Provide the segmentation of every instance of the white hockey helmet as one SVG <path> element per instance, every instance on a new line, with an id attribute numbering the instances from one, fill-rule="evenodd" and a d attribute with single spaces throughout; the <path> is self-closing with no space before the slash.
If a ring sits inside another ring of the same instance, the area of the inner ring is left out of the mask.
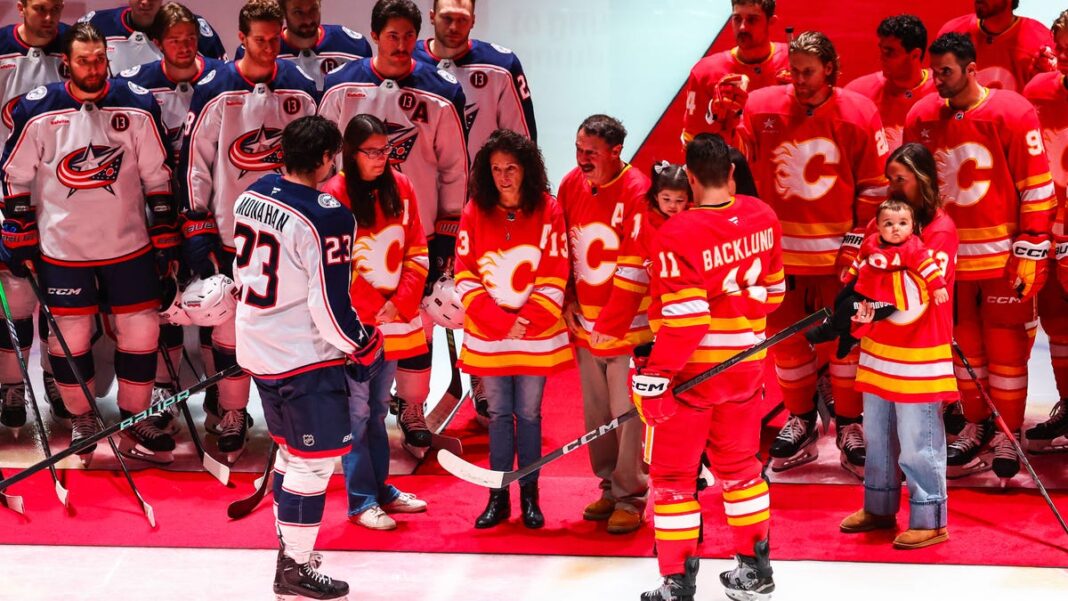
<path id="1" fill-rule="evenodd" d="M 182 295 L 178 285 L 177 280 L 173 277 L 169 277 L 162 280 L 161 308 L 159 315 L 161 324 L 170 324 L 182 326 L 191 325 L 192 323 L 182 304 Z"/>
<path id="2" fill-rule="evenodd" d="M 430 294 L 422 299 L 422 308 L 430 317 L 435 324 L 450 329 L 463 329 L 465 310 L 455 286 L 454 280 L 448 275 L 442 275 L 434 284 Z"/>
<path id="3" fill-rule="evenodd" d="M 205 279 L 195 278 L 186 288 L 182 295 L 181 303 L 192 324 L 204 327 L 210 327 L 220 325 L 235 315 L 237 300 L 237 289 L 235 283 L 227 276 L 220 274 L 216 274 Z"/>

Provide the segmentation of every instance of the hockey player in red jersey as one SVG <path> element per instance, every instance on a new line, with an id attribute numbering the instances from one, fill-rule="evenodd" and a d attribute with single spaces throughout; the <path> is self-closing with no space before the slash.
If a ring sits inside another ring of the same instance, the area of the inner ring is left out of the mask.
<path id="1" fill-rule="evenodd" d="M 902 145 L 902 133 L 906 115 L 911 108 L 920 98 L 935 91 L 935 85 L 929 69 L 924 68 L 928 40 L 926 27 L 918 17 L 911 15 L 900 15 L 885 18 L 876 29 L 882 70 L 857 78 L 844 87 L 872 100 L 878 108 L 890 152 Z"/>
<path id="2" fill-rule="evenodd" d="M 631 377 L 634 401 L 646 426 L 645 456 L 650 465 L 657 558 L 664 581 L 660 588 L 641 594 L 642 601 L 691 601 L 695 598 L 701 516 L 694 475 L 698 472 L 702 452 L 707 449 L 713 474 L 721 486 L 726 519 L 731 529 L 738 566 L 719 576 L 729 598 L 739 600 L 767 599 L 775 588 L 769 556 L 770 496 L 758 457 L 761 414 L 758 407 L 764 374 L 764 352 L 753 356 L 675 399 L 670 389 L 764 339 L 766 316 L 781 304 L 786 289 L 780 224 L 770 207 L 754 197 L 730 194 L 731 165 L 728 147 L 720 137 L 703 133 L 687 146 L 687 176 L 694 193 L 695 207 L 670 219 L 658 232 L 652 247 L 652 287 L 659 292 L 664 318 L 650 353 L 636 349 L 635 372 Z"/>
<path id="3" fill-rule="evenodd" d="M 775 13 L 775 0 L 731 0 L 732 8 L 731 25 L 737 44 L 734 48 L 702 59 L 695 64 L 686 83 L 685 111 L 683 115 L 681 140 L 684 145 L 699 133 L 705 132 L 722 134 L 727 140 L 732 140 L 739 116 L 749 94 L 758 89 L 789 82 L 789 67 L 787 44 L 770 41 L 770 28 L 777 20 Z"/>
<path id="4" fill-rule="evenodd" d="M 981 85 L 1020 92 L 1036 74 L 1053 70 L 1055 61 L 1052 50 L 1053 42 L 1048 29 L 1040 22 L 1030 18 L 1014 15 L 1013 11 L 1019 7 L 1019 0 L 975 0 L 975 12 L 946 21 L 937 35 L 953 32 L 965 34 L 970 37 L 976 50 L 978 68 L 977 77 Z"/>
<path id="5" fill-rule="evenodd" d="M 598 113 L 585 119 L 576 132 L 576 168 L 566 174 L 560 184 L 558 198 L 567 225 L 572 274 L 563 316 L 575 341 L 582 388 L 585 423 L 587 428 L 596 428 L 628 410 L 631 404 L 627 384 L 629 357 L 632 347 L 651 340 L 647 313 L 648 299 L 643 297 L 638 312 L 626 326 L 621 337 L 598 345 L 592 339 L 593 329 L 612 293 L 614 276 L 623 239 L 638 233 L 648 181 L 642 174 L 619 158 L 627 132 L 618 119 Z M 584 508 L 583 517 L 588 520 L 608 520 L 607 532 L 623 534 L 640 528 L 647 492 L 647 476 L 641 460 L 640 424 L 631 422 L 622 425 L 617 436 L 604 438 L 589 445 L 591 467 L 600 481 L 601 497 Z"/>
<path id="6" fill-rule="evenodd" d="M 783 308 L 769 318 L 769 331 L 774 332 L 821 307 L 830 305 L 841 287 L 838 275 L 851 264 L 865 227 L 887 192 L 883 168 L 888 148 L 876 106 L 867 98 L 836 86 L 839 69 L 838 56 L 831 41 L 820 32 L 803 32 L 789 45 L 793 84 L 762 89 L 751 94 L 745 108 L 742 125 L 758 190 L 782 221 L 784 263 L 789 279 Z M 816 351 L 801 337 L 794 337 L 776 346 L 772 353 L 789 418 L 771 447 L 772 468 L 779 472 L 816 459 L 816 385 L 820 359 Z M 859 474 L 864 461 L 860 397 L 852 388 L 857 359 L 855 353 L 844 359 L 832 358 L 829 372 L 835 400 L 837 435 L 843 467 Z"/>
<path id="7" fill-rule="evenodd" d="M 979 83 L 974 45 L 965 34 L 951 33 L 938 37 L 929 50 L 939 95 L 929 95 L 915 105 L 906 119 L 905 140 L 923 143 L 935 155 L 947 212 L 957 225 L 960 242 L 958 254 L 954 335 L 1011 430 L 1017 431 L 1022 425 L 1026 403 L 1030 341 L 1025 326 L 1036 319 L 1035 298 L 1047 277 L 1050 234 L 1056 204 L 1054 186 L 1037 116 L 1032 105 L 1016 92 L 987 88 Z M 1020 467 L 1011 442 L 995 426 L 988 409 L 968 373 L 958 364 L 956 369 L 967 426 L 947 450 L 947 476 L 954 477 L 991 468 L 1003 479 L 1011 478 Z"/>
<path id="8" fill-rule="evenodd" d="M 1023 95 L 1035 106 L 1042 129 L 1043 141 L 1049 159 L 1059 207 L 1053 229 L 1056 251 L 1056 278 L 1050 278 L 1038 296 L 1038 311 L 1043 329 L 1048 334 L 1052 367 L 1060 399 L 1052 411 L 1048 420 L 1025 431 L 1028 449 L 1033 452 L 1068 451 L 1068 304 L 1065 299 L 1068 288 L 1068 236 L 1065 231 L 1064 213 L 1068 180 L 1068 11 L 1063 11 L 1051 27 L 1056 47 L 1058 71 L 1038 74 L 1025 87 Z"/>

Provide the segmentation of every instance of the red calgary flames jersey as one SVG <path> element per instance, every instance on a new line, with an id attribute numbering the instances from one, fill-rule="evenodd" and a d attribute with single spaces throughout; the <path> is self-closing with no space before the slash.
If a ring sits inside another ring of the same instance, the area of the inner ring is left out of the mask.
<path id="1" fill-rule="evenodd" d="M 888 302 L 901 309 L 908 309 L 908 298 L 901 285 L 902 280 L 894 273 L 906 269 L 921 277 L 924 284 L 921 297 L 923 302 L 927 302 L 927 293 L 946 287 L 946 282 L 939 266 L 923 243 L 920 237 L 914 235 L 898 245 L 884 244 L 877 233 L 868 235 L 864 240 L 857 259 L 849 271 L 850 276 L 856 276 L 855 292 L 875 301 Z"/>
<path id="2" fill-rule="evenodd" d="M 910 89 L 899 88 L 887 80 L 881 71 L 872 73 L 856 79 L 845 86 L 847 89 L 858 93 L 874 102 L 880 115 L 889 149 L 891 152 L 902 145 L 902 134 L 907 113 L 920 98 L 936 91 L 934 80 L 929 69 L 923 69 L 921 83 Z"/>
<path id="3" fill-rule="evenodd" d="M 809 108 L 796 101 L 792 84 L 762 89 L 749 96 L 743 115 L 743 134 L 760 197 L 772 207 L 782 223 L 784 267 L 792 275 L 834 275 L 836 258 L 844 234 L 874 217 L 875 209 L 887 196 L 887 183 L 883 172 L 888 146 L 877 109 L 870 100 L 854 92 L 836 87 L 828 100 L 816 108 Z"/>
<path id="4" fill-rule="evenodd" d="M 456 247 L 456 286 L 465 307 L 464 341 L 459 364 L 466 373 L 487 376 L 514 375 L 548 375 L 570 366 L 574 360 L 568 333 L 561 316 L 568 273 L 568 249 L 563 214 L 556 200 L 546 194 L 540 207 L 533 214 L 498 208 L 488 214 L 472 201 L 466 204 L 461 218 Z M 507 335 L 519 317 L 528 320 L 526 334 L 520 339 L 506 339 Z"/>
<path id="5" fill-rule="evenodd" d="M 647 313 L 651 330 L 655 333 L 659 326 L 661 311 L 658 291 L 650 289 L 649 269 L 652 245 L 656 234 L 667 219 L 665 215 L 647 205 L 643 211 L 637 235 L 624 237 L 613 281 L 613 290 L 594 327 L 596 331 L 619 339 L 626 335 L 635 316 L 640 312 L 643 302 L 649 300 Z"/>
<path id="6" fill-rule="evenodd" d="M 766 315 L 781 304 L 785 290 L 780 224 L 771 208 L 756 198 L 738 195 L 723 207 L 695 207 L 668 220 L 655 237 L 652 250 L 652 278 L 661 298 L 663 318 L 648 365 L 650 369 L 679 375 L 683 381 L 764 340 Z M 684 399 L 688 403 L 710 404 L 747 398 L 763 383 L 764 353 L 759 353 L 733 367 L 729 376 L 702 385 Z"/>
<path id="7" fill-rule="evenodd" d="M 565 176 L 559 187 L 559 200 L 567 227 L 575 296 L 580 310 L 576 316 L 581 328 L 574 333 L 577 344 L 590 349 L 594 355 L 610 356 L 628 353 L 633 345 L 648 341 L 652 338 L 647 317 L 648 299 L 645 299 L 623 338 L 604 346 L 590 347 L 590 334 L 613 290 L 613 280 L 624 238 L 636 236 L 640 229 L 646 193 L 650 185 L 649 179 L 628 164 L 613 181 L 602 186 L 592 187 L 580 169 L 576 168 Z"/>
<path id="8" fill-rule="evenodd" d="M 937 162 L 941 191 L 947 202 L 947 212 L 956 224 L 960 241 L 957 269 L 959 280 L 976 280 L 1000 277 L 1007 262 L 1013 240 L 1020 231 L 1040 235 L 1050 232 L 1055 205 L 1054 188 L 1035 110 L 1021 95 L 1007 90 L 988 90 L 976 106 L 967 110 L 952 109 L 939 95 L 930 95 L 920 100 L 910 112 L 906 120 L 905 142 L 921 142 L 932 151 Z"/>
<path id="9" fill-rule="evenodd" d="M 972 13 L 947 21 L 937 35 L 956 32 L 968 35 L 972 40 L 976 50 L 979 83 L 986 86 L 1014 91 L 1019 91 L 1036 75 L 1035 60 L 1042 48 L 1054 46 L 1050 30 L 1040 22 L 1026 17 L 1017 17 L 1014 23 L 1005 31 L 996 35 L 991 35 L 982 30 L 979 19 Z"/>
<path id="10" fill-rule="evenodd" d="M 709 131 L 711 124 L 710 104 L 715 86 L 728 74 L 745 74 L 749 80 L 747 91 L 751 93 L 755 90 L 789 81 L 790 68 L 787 45 L 780 43 L 771 43 L 770 53 L 766 59 L 758 63 L 743 62 L 738 56 L 738 47 L 703 58 L 693 66 L 686 85 L 686 99 L 682 125 L 682 143 L 687 143 L 700 133 Z"/>
<path id="11" fill-rule="evenodd" d="M 1065 87 L 1066 79 L 1059 71 L 1036 75 L 1024 89 L 1024 96 L 1035 106 L 1041 126 L 1043 141 L 1049 161 L 1058 201 L 1059 208 L 1054 229 L 1055 234 L 1064 236 L 1064 207 L 1066 200 L 1066 186 L 1068 186 L 1068 91 Z"/>

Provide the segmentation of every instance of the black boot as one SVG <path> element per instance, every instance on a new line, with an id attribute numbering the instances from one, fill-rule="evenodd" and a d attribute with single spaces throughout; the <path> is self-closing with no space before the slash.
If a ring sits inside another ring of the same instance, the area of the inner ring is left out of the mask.
<path id="1" fill-rule="evenodd" d="M 532 482 L 520 485 L 521 509 L 523 523 L 527 528 L 534 529 L 544 527 L 544 517 L 539 506 L 539 493 L 537 481 Z"/>
<path id="2" fill-rule="evenodd" d="M 488 503 L 482 514 L 476 519 L 475 528 L 479 529 L 492 528 L 510 517 L 510 498 L 509 491 L 506 487 L 505 489 L 499 489 L 491 490 Z"/>

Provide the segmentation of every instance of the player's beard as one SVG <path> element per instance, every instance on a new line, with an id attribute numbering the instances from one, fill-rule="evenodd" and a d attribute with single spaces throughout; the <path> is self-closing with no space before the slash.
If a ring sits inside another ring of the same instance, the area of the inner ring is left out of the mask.
<path id="1" fill-rule="evenodd" d="M 315 23 L 311 23 L 303 25 L 299 27 L 291 27 L 287 29 L 288 33 L 297 38 L 304 39 L 315 39 L 318 37 L 319 29 L 319 25 Z"/>
<path id="2" fill-rule="evenodd" d="M 103 75 L 98 78 L 94 76 L 90 78 L 79 78 L 72 75 L 71 78 L 72 83 L 81 91 L 89 95 L 95 94 L 101 91 L 104 87 L 107 80 L 106 75 Z"/>
<path id="3" fill-rule="evenodd" d="M 976 16 L 981 19 L 987 19 L 997 15 L 1004 9 L 1004 4 L 1008 4 L 1008 0 L 1004 0 L 1004 2 L 1000 2 L 997 0 L 977 0 L 974 5 Z"/>
<path id="4" fill-rule="evenodd" d="M 947 83 L 935 86 L 940 97 L 947 99 L 953 98 L 959 94 L 967 87 L 968 83 L 966 78 L 962 78 L 960 85 L 952 85 Z"/>

